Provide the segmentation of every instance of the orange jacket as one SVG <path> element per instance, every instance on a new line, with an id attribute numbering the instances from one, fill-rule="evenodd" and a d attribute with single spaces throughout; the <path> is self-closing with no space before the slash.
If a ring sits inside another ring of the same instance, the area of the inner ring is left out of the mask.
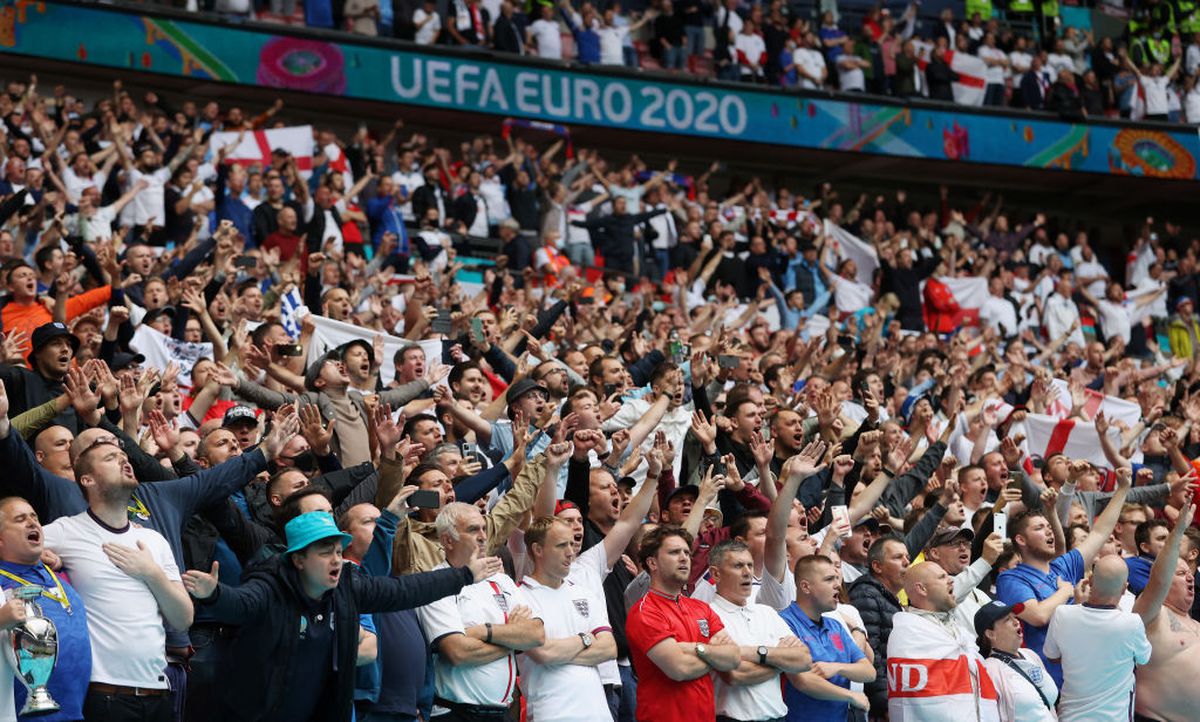
<path id="1" fill-rule="evenodd" d="M 0 312 L 0 320 L 7 335 L 18 329 L 30 336 L 36 328 L 54 320 L 52 313 L 41 300 L 38 299 L 28 303 L 8 302 Z M 66 305 L 66 321 L 69 321 L 110 301 L 112 291 L 111 286 L 106 285 L 68 298 Z M 30 346 L 28 340 L 23 349 L 24 354 L 28 354 Z"/>

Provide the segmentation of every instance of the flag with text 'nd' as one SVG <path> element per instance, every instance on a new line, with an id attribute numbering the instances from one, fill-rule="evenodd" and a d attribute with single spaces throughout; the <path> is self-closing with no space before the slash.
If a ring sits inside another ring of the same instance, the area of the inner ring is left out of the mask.
<path id="1" fill-rule="evenodd" d="M 210 151 L 214 157 L 221 148 L 238 143 L 227 156 L 227 161 L 246 166 L 258 165 L 264 169 L 272 164 L 272 151 L 278 149 L 285 150 L 295 158 L 297 167 L 302 176 L 307 178 L 311 174 L 313 167 L 313 152 L 314 144 L 312 127 L 307 125 L 261 130 L 247 130 L 238 142 L 239 132 L 221 132 L 213 133 L 210 138 Z"/>

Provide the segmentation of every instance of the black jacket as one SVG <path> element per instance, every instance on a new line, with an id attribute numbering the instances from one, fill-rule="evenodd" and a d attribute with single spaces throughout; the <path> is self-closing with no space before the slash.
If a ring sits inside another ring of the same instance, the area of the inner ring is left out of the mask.
<path id="1" fill-rule="evenodd" d="M 287 557 L 282 555 L 248 575 L 245 583 L 238 588 L 220 584 L 216 593 L 202 602 L 219 622 L 241 626 L 219 666 L 223 692 L 220 703 L 226 722 L 237 720 L 254 721 L 270 719 L 290 691 L 296 666 L 320 661 L 295 658 L 300 617 L 308 607 L 296 571 Z M 399 577 L 371 577 L 346 564 L 336 588 L 326 593 L 325 603 L 330 606 L 335 631 L 332 685 L 328 685 L 309 719 L 331 722 L 347 722 L 351 719 L 360 614 L 411 609 L 457 593 L 474 579 L 468 568 L 451 568 Z"/>
<path id="2" fill-rule="evenodd" d="M 954 102 L 952 83 L 958 81 L 959 77 L 944 61 L 934 60 L 929 63 L 925 72 L 930 99 Z"/>
<path id="3" fill-rule="evenodd" d="M 869 642 L 875 655 L 876 679 L 864 685 L 864 692 L 871 701 L 872 712 L 887 711 L 887 674 L 886 669 L 888 641 L 892 628 L 894 614 L 903 610 L 898 599 L 880 582 L 870 574 L 865 574 L 849 586 L 849 601 L 861 614 Z"/>
<path id="4" fill-rule="evenodd" d="M 1045 94 L 1042 86 L 1038 79 L 1037 74 L 1032 71 L 1028 71 L 1020 77 L 1020 107 L 1038 110 L 1045 108 Z"/>
<path id="5" fill-rule="evenodd" d="M 425 215 L 429 208 L 438 208 L 438 199 L 441 198 L 443 214 L 440 218 L 440 223 L 444 224 L 452 209 L 452 201 L 443 188 L 438 184 L 431 185 L 427 183 L 413 191 L 412 196 L 413 213 L 418 223 L 423 223 Z"/>
<path id="6" fill-rule="evenodd" d="M 593 232 L 599 231 L 603 240 L 597 250 L 607 258 L 629 260 L 635 257 L 635 230 L 638 225 L 667 212 L 666 207 L 638 214 L 612 214 L 585 221 L 572 221 L 572 225 L 585 228 Z"/>
<path id="7" fill-rule="evenodd" d="M 521 27 L 510 17 L 500 14 L 493 27 L 493 47 L 496 51 L 520 54 L 524 44 Z"/>

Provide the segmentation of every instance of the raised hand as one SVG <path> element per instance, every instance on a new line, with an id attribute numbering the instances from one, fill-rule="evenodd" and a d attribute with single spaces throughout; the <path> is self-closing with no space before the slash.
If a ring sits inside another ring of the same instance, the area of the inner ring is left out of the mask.
<path id="1" fill-rule="evenodd" d="M 711 424 L 701 411 L 695 411 L 692 416 L 691 431 L 705 448 L 715 445 L 716 437 L 716 430 L 712 423 Z"/>
<path id="2" fill-rule="evenodd" d="M 826 448 L 825 442 L 818 439 L 805 446 L 800 453 L 788 460 L 784 478 L 806 478 L 820 471 L 819 461 L 824 455 Z"/>
<path id="3" fill-rule="evenodd" d="M 396 445 L 400 442 L 402 435 L 402 429 L 392 417 L 392 412 L 390 404 L 378 404 L 372 414 L 372 421 L 379 447 L 387 458 L 392 458 L 396 450 Z"/>
<path id="4" fill-rule="evenodd" d="M 214 561 L 210 572 L 206 573 L 195 569 L 185 571 L 181 578 L 185 588 L 192 597 L 199 599 L 206 599 L 214 594 L 218 586 L 219 562 Z"/>
<path id="5" fill-rule="evenodd" d="M 545 453 L 547 466 L 551 466 L 555 468 L 560 468 L 567 460 L 570 456 L 571 452 L 571 443 L 564 441 L 558 443 L 554 443 L 547 447 Z"/>
<path id="6" fill-rule="evenodd" d="M 299 407 L 298 412 L 300 420 L 300 432 L 304 437 L 315 454 L 319 456 L 327 456 L 330 452 L 330 446 L 334 433 L 335 419 L 330 419 L 327 425 L 323 423 L 323 419 L 319 409 L 316 404 L 306 404 Z"/>
<path id="7" fill-rule="evenodd" d="M 769 465 L 774 455 L 774 449 L 773 444 L 765 440 L 761 432 L 754 432 L 751 437 L 750 442 L 750 448 L 757 467 L 765 467 Z"/>
<path id="8" fill-rule="evenodd" d="M 610 447 L 609 456 L 614 458 L 614 460 L 618 460 L 623 457 L 625 451 L 629 444 L 631 436 L 627 429 L 623 429 L 614 433 L 610 440 Z"/>
<path id="9" fill-rule="evenodd" d="M 736 493 L 745 488 L 745 483 L 741 476 L 737 466 L 735 457 L 731 454 L 727 454 L 721 459 L 726 471 L 726 480 L 725 487 L 731 491 Z"/>
<path id="10" fill-rule="evenodd" d="M 473 559 L 468 563 L 468 567 L 472 573 L 476 583 L 484 580 L 503 571 L 503 565 L 499 557 L 493 556 L 486 557 L 477 557 Z M 516 612 L 520 609 L 528 609 L 525 607 L 519 606 L 514 608 L 509 618 L 510 622 L 519 617 Z"/>
<path id="11" fill-rule="evenodd" d="M 159 450 L 164 454 L 169 456 L 179 443 L 180 435 L 177 420 L 168 421 L 161 411 L 154 409 L 148 415 L 149 428 L 153 439 Z"/>
<path id="12" fill-rule="evenodd" d="M 274 423 L 270 432 L 263 440 L 260 447 L 268 461 L 276 459 L 287 443 L 299 432 L 300 421 L 297 415 L 291 415 L 281 422 Z"/>

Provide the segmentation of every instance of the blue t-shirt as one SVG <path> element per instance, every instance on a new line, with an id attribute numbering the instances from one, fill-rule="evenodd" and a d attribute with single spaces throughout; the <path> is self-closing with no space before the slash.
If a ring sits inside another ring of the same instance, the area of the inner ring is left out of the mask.
<path id="1" fill-rule="evenodd" d="M 1148 583 L 1154 559 L 1141 556 L 1124 559 L 1128 568 L 1128 582 L 1129 590 L 1134 594 L 1141 594 Z"/>
<path id="2" fill-rule="evenodd" d="M 84 603 L 70 584 L 63 580 L 62 584 L 69 603 L 69 608 L 44 595 L 36 601 L 43 614 L 56 625 L 58 640 L 58 657 L 48 685 L 49 694 L 60 706 L 60 711 L 28 718 L 53 722 L 82 719 L 82 707 L 91 673 L 91 651 Z M 27 581 L 41 586 L 53 594 L 57 594 L 57 588 L 47 569 L 41 564 L 30 566 L 0 561 L 0 569 Z M 18 712 L 25 704 L 27 693 L 20 681 L 14 681 L 14 707 Z M 0 577 L 0 588 L 6 590 L 24 585 L 8 577 Z M 4 672 L 11 674 L 7 664 Z"/>
<path id="3" fill-rule="evenodd" d="M 820 617 L 820 625 L 814 621 L 794 602 L 778 613 L 796 636 L 809 648 L 813 661 L 852 664 L 864 658 L 864 654 L 854 641 L 845 625 L 838 621 L 825 616 Z M 784 686 L 784 699 L 788 709 L 787 722 L 816 722 L 829 721 L 843 722 L 848 716 L 849 703 L 830 700 L 819 700 L 802 693 L 789 683 Z M 838 674 L 827 681 L 846 689 L 850 689 L 850 681 Z"/>
<path id="4" fill-rule="evenodd" d="M 1024 603 L 1030 600 L 1043 601 L 1057 592 L 1059 578 L 1077 584 L 1085 575 L 1084 559 L 1078 550 L 1072 550 L 1050 562 L 1050 572 L 1044 573 L 1028 564 L 1022 563 L 998 576 L 996 587 L 997 597 L 1006 604 Z M 1037 627 L 1022 621 L 1025 646 L 1037 652 L 1060 689 L 1063 682 L 1061 665 L 1048 661 L 1042 651 L 1048 627 Z"/>

